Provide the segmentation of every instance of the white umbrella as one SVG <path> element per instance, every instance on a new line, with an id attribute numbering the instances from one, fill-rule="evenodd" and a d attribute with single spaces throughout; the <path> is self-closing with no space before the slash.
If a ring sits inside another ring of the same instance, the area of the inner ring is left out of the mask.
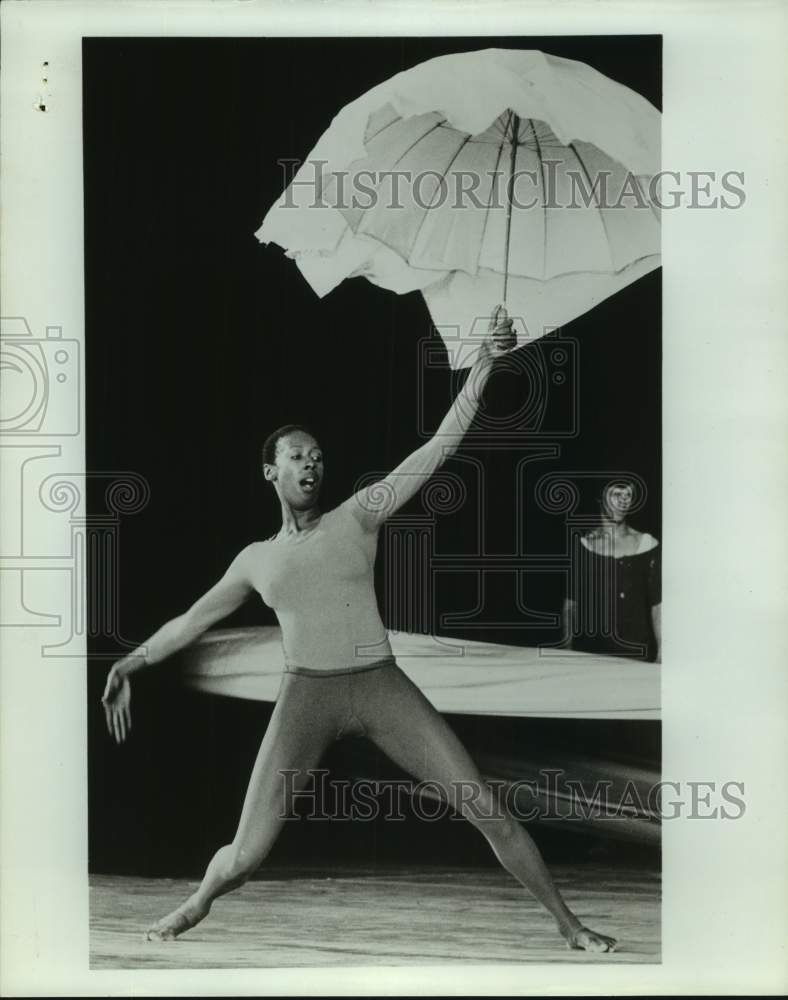
<path id="1" fill-rule="evenodd" d="M 660 114 L 647 100 L 582 63 L 530 51 L 491 49 L 430 60 L 370 90 L 338 114 L 255 235 L 263 242 L 275 242 L 287 250 L 317 294 L 323 296 L 345 278 L 361 276 L 398 293 L 421 290 L 455 368 L 470 364 L 493 304 L 505 300 L 522 344 L 566 323 L 660 265 L 660 217 L 649 197 L 649 181 L 660 169 Z"/>

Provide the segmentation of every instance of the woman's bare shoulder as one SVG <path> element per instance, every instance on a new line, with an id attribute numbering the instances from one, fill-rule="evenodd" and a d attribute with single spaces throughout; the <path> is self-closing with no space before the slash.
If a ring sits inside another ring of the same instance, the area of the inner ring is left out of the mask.
<path id="1" fill-rule="evenodd" d="M 638 532 L 639 537 L 638 542 L 638 554 L 649 552 L 653 550 L 659 546 L 659 540 L 648 532 Z"/>
<path id="2" fill-rule="evenodd" d="M 594 552 L 601 546 L 607 544 L 608 539 L 604 532 L 600 529 L 595 529 L 590 530 L 581 536 L 580 540 L 582 545 L 587 549 Z"/>
<path id="3" fill-rule="evenodd" d="M 630 555 L 637 555 L 644 554 L 653 550 L 659 545 L 659 541 L 654 536 L 647 532 L 642 532 L 636 529 L 629 529 L 629 537 L 624 550 Z M 581 537 L 581 542 L 584 548 L 598 555 L 606 555 L 610 554 L 611 539 L 603 529 L 596 528 L 589 531 Z"/>

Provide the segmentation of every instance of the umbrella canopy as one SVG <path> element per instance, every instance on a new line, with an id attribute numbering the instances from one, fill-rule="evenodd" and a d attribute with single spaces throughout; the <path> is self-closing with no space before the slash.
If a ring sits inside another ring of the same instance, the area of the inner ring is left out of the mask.
<path id="1" fill-rule="evenodd" d="M 430 60 L 387 81 L 348 105 L 334 120 L 256 234 L 261 241 L 278 243 L 289 252 L 314 290 L 322 297 L 346 277 L 362 276 L 399 294 L 420 289 L 447 347 L 453 368 L 470 364 L 494 303 L 505 299 L 521 344 L 573 319 L 659 265 L 660 239 L 659 216 L 649 197 L 648 181 L 659 171 L 659 112 L 646 100 L 581 63 L 530 51 L 490 49 Z"/>

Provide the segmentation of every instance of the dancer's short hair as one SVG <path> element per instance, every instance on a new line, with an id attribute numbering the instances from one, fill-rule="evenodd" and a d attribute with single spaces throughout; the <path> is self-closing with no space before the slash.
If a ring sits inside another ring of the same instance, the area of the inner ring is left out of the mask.
<path id="1" fill-rule="evenodd" d="M 299 432 L 307 434 L 311 437 L 315 438 L 310 429 L 303 425 L 299 424 L 286 424 L 273 431 L 264 441 L 262 449 L 262 458 L 263 464 L 274 464 L 276 460 L 276 454 L 278 442 L 283 438 L 293 433 Z"/>

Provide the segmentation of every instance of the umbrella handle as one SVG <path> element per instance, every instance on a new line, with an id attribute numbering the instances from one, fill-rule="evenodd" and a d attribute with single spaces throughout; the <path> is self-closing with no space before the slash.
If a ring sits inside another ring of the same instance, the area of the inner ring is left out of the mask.
<path id="1" fill-rule="evenodd" d="M 510 175 L 507 186 L 507 208 L 505 242 L 504 274 L 503 291 L 503 302 L 505 306 L 507 301 L 509 263 L 514 179 L 516 165 L 517 143 L 520 121 L 519 116 L 512 111 L 511 115 L 512 133 L 510 167 Z"/>

